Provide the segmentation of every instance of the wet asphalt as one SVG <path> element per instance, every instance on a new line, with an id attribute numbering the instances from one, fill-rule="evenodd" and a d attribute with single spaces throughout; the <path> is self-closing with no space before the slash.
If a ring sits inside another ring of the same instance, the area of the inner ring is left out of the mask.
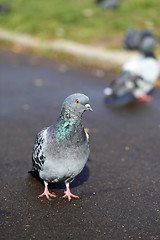
<path id="1" fill-rule="evenodd" d="M 159 99 L 160 89 L 156 89 L 153 96 L 153 101 L 149 103 L 134 103 L 124 107 L 110 107 L 105 105 L 103 97 L 103 90 L 107 82 L 113 80 L 116 75 L 111 73 L 103 73 L 96 69 L 84 69 L 83 67 L 66 64 L 28 54 L 15 53 L 4 49 L 0 49 L 0 152 L 1 206 L 0 239 L 50 239 L 54 240 L 65 239 L 76 239 L 81 240 L 88 239 L 137 240 L 160 239 L 160 103 Z M 45 198 L 39 199 L 38 195 L 43 192 L 43 183 L 37 178 L 27 173 L 32 167 L 31 157 L 33 144 L 36 135 L 42 128 L 50 125 L 56 121 L 59 115 L 62 102 L 68 95 L 76 92 L 81 92 L 89 96 L 91 105 L 95 112 L 86 112 L 83 117 L 84 126 L 89 129 L 91 151 L 89 161 L 82 172 L 71 185 L 71 189 L 74 194 L 79 195 L 81 199 L 74 199 L 70 201 L 61 198 L 65 189 L 63 184 L 49 185 L 49 190 L 58 196 L 49 201 Z"/>

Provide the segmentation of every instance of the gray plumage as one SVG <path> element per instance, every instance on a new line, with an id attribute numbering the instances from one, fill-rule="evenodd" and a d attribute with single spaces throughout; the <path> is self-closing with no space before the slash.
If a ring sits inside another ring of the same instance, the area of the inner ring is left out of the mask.
<path id="1" fill-rule="evenodd" d="M 57 182 L 61 181 L 65 182 L 67 189 L 64 197 L 66 197 L 70 200 L 71 196 L 74 197 L 78 197 L 70 193 L 69 183 L 73 181 L 76 176 L 81 172 L 85 165 L 89 156 L 89 139 L 88 135 L 84 130 L 82 123 L 82 116 L 85 110 L 92 110 L 89 104 L 89 98 L 83 94 L 73 94 L 67 97 L 63 103 L 61 113 L 59 118 L 56 124 L 49 127 L 43 129 L 38 134 L 35 141 L 32 158 L 33 162 L 33 169 L 39 172 L 39 177 L 44 180 L 45 186 L 45 191 L 40 197 L 45 195 L 48 199 L 50 195 L 51 196 L 55 196 L 48 192 L 48 182 Z"/>

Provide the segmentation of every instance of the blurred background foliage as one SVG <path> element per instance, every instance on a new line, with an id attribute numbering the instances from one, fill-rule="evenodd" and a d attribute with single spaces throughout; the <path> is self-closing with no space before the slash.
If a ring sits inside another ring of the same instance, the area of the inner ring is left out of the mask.
<path id="1" fill-rule="evenodd" d="M 46 0 L 48 1 L 40 0 L 9 0 L 3 3 L 8 4 L 9 8 L 7 12 L 0 14 L 0 27 L 17 32 L 22 33 L 30 34 L 33 36 L 39 37 L 46 40 L 63 39 L 67 39 L 82 43 L 116 49 L 122 46 L 122 41 L 127 27 L 131 26 L 138 30 L 146 28 L 154 29 L 155 35 L 160 35 L 159 31 L 160 27 L 159 14 L 160 4 L 160 0 L 121 0 L 119 7 L 114 9 L 103 9 L 93 0 Z"/>

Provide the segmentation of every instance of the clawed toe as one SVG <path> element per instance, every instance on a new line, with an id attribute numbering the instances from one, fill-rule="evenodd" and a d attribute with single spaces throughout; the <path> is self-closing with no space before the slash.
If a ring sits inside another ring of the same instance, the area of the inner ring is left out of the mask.
<path id="1" fill-rule="evenodd" d="M 48 193 L 45 192 L 38 196 L 39 198 L 45 196 L 46 196 L 47 199 L 50 199 L 49 196 L 52 197 L 56 197 L 56 195 L 52 194 L 48 191 Z"/>
<path id="2" fill-rule="evenodd" d="M 70 201 L 72 196 L 74 198 L 79 198 L 79 196 L 72 194 L 69 187 L 69 184 L 66 184 L 66 191 L 64 191 L 65 195 L 61 198 L 66 198 L 67 196 L 69 201 Z"/>
<path id="3" fill-rule="evenodd" d="M 39 194 L 39 198 L 45 196 L 46 196 L 47 199 L 50 199 L 49 196 L 52 197 L 57 197 L 55 195 L 50 193 L 48 189 L 48 183 L 44 182 L 45 183 L 45 187 L 44 191 L 40 196 Z"/>

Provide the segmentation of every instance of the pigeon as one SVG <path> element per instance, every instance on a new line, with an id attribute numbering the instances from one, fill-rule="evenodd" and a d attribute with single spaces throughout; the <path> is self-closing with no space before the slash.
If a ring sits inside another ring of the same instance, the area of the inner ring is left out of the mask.
<path id="1" fill-rule="evenodd" d="M 119 6 L 120 2 L 120 0 L 97 0 L 97 4 L 98 4 L 103 8 L 105 9 L 110 8 L 115 8 Z"/>
<path id="2" fill-rule="evenodd" d="M 72 196 L 74 198 L 79 198 L 79 197 L 71 193 L 69 185 L 82 170 L 84 167 L 89 157 L 90 150 L 89 147 L 89 136 L 87 132 L 85 132 L 82 122 L 82 117 L 83 113 L 87 110 L 93 111 L 89 103 L 89 98 L 85 95 L 80 93 L 76 93 L 69 96 L 63 101 L 61 112 L 56 124 L 50 126 L 42 129 L 37 135 L 34 145 L 32 155 L 33 171 L 37 171 L 39 173 L 39 177 L 44 181 L 45 188 L 43 193 L 39 197 L 46 196 L 47 200 L 50 197 L 55 197 L 55 195 L 50 193 L 48 189 L 48 183 L 61 182 L 61 181 L 65 183 L 66 189 L 65 193 L 63 197 L 64 198 L 68 197 L 69 202 Z"/>
<path id="3" fill-rule="evenodd" d="M 112 82 L 110 86 L 104 89 L 104 93 L 107 101 L 112 101 L 113 99 L 120 98 L 127 101 L 131 101 L 135 99 L 139 100 L 140 101 L 151 101 L 152 98 L 151 98 L 150 94 L 154 87 L 155 83 L 159 76 L 160 72 L 160 66 L 158 61 L 155 55 L 154 54 L 153 50 L 155 46 L 158 42 L 156 38 L 150 37 L 146 37 L 142 42 L 140 46 L 140 53 L 132 57 L 124 64 L 122 68 L 122 72 L 118 78 L 113 82 Z"/>
<path id="4" fill-rule="evenodd" d="M 10 8 L 8 4 L 0 4 L 0 14 L 7 13 L 5 12 L 9 11 Z"/>
<path id="5" fill-rule="evenodd" d="M 140 46 L 140 45 L 144 39 L 144 38 L 149 37 L 154 37 L 154 34 L 152 29 L 144 29 L 140 31 L 137 31 L 132 28 L 132 27 L 128 27 L 130 28 L 127 28 L 123 44 L 123 48 L 125 49 L 132 50 L 138 50 Z"/>

